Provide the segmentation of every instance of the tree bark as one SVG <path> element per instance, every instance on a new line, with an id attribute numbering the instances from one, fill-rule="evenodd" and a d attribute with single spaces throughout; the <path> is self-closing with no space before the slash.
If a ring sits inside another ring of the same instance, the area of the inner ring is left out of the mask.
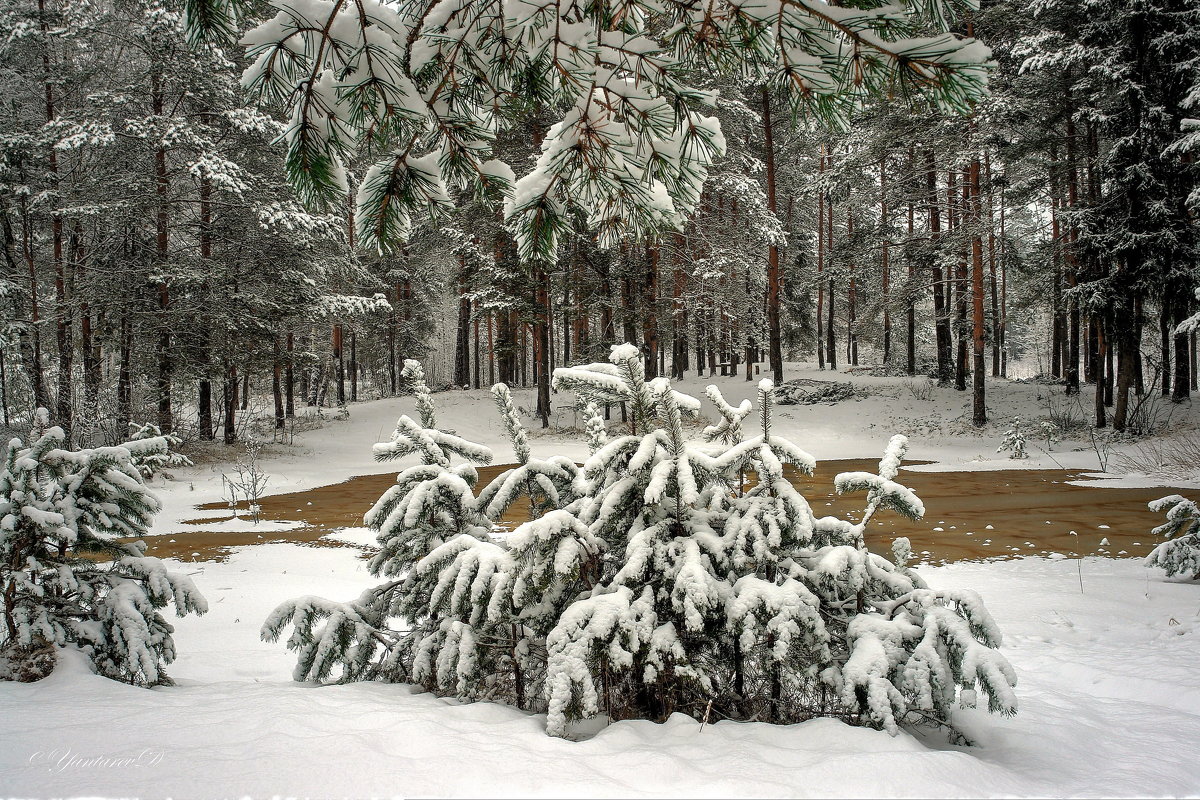
<path id="1" fill-rule="evenodd" d="M 948 383 L 952 372 L 951 359 L 952 342 L 949 317 L 947 312 L 946 285 L 943 270 L 939 262 L 938 245 L 941 235 L 941 220 L 938 193 L 936 163 L 932 149 L 926 149 L 925 154 L 926 163 L 927 197 L 930 237 L 934 253 L 931 271 L 937 355 L 937 371 L 939 384 Z"/>
<path id="2" fill-rule="evenodd" d="M 349 364 L 350 386 L 350 402 L 357 402 L 358 398 L 358 390 L 360 365 L 357 358 L 357 329 L 351 326 L 350 333 L 350 351 Z"/>
<path id="3" fill-rule="evenodd" d="M 294 391 L 295 387 L 294 372 L 294 333 L 290 328 L 286 335 L 286 358 L 284 368 L 285 406 L 285 413 L 287 417 L 294 417 L 295 413 Z M 394 358 L 391 362 L 394 371 Z"/>
<path id="4" fill-rule="evenodd" d="M 1174 379 L 1171 398 L 1175 403 L 1190 396 L 1190 369 L 1191 359 L 1189 355 L 1189 337 L 1188 333 L 1173 332 L 1174 354 Z M 1182 292 L 1177 295 L 1173 304 L 1174 314 L 1174 329 L 1188 317 L 1188 307 L 1185 300 L 1187 294 Z"/>
<path id="5" fill-rule="evenodd" d="M 820 187 L 817 194 L 818 214 L 817 230 L 818 234 L 817 247 L 817 295 L 815 336 L 818 365 L 820 370 L 825 370 L 825 356 L 823 335 L 824 323 L 823 315 L 825 290 L 823 277 L 826 245 L 825 220 L 826 199 L 824 189 Z M 820 146 L 818 172 L 819 176 L 824 174 L 826 162 L 825 146 L 822 142 Z"/>
<path id="6" fill-rule="evenodd" d="M 345 377 L 345 367 L 343 355 L 343 346 L 344 332 L 341 322 L 333 325 L 332 338 L 333 357 L 336 380 L 336 392 L 337 404 L 340 408 L 346 404 Z"/>
<path id="7" fill-rule="evenodd" d="M 972 240 L 973 364 L 972 387 L 973 405 L 973 424 L 979 428 L 986 424 L 984 338 L 985 340 L 983 243 L 979 228 L 982 217 L 982 204 L 980 190 L 980 161 L 977 154 L 971 162 L 969 174 L 971 201 L 971 214 L 975 230 Z"/>
<path id="8" fill-rule="evenodd" d="M 117 395 L 117 435 L 122 441 L 127 436 L 132 419 L 132 386 L 131 369 L 133 338 L 133 327 L 127 309 L 121 316 L 119 327 L 119 353 Z"/>
<path id="9" fill-rule="evenodd" d="M 1105 333 L 1105 315 L 1096 315 L 1094 318 L 1096 335 L 1097 355 L 1095 370 L 1094 423 L 1096 428 L 1104 428 L 1107 424 L 1105 404 L 1105 393 L 1104 362 L 1107 355 L 1108 344 Z"/>
<path id="10" fill-rule="evenodd" d="M 285 426 L 285 412 L 282 387 L 283 358 L 280 338 L 277 332 L 274 339 L 272 381 L 272 391 L 274 403 L 275 430 L 283 430 Z"/>
<path id="11" fill-rule="evenodd" d="M 550 388 L 550 342 L 549 333 L 551 320 L 549 303 L 550 299 L 549 277 L 544 269 L 539 268 L 537 272 L 537 281 L 540 288 L 538 302 L 535 311 L 538 321 L 535 331 L 539 358 L 537 381 L 537 412 L 541 419 L 543 429 L 548 428 L 551 409 Z"/>
<path id="12" fill-rule="evenodd" d="M 880 160 L 880 196 L 881 255 L 883 322 L 883 351 L 882 358 L 884 364 L 889 364 L 891 359 L 891 349 L 892 327 L 890 312 L 891 299 L 890 294 L 890 277 L 889 258 L 888 207 L 886 165 L 886 157 Z"/>
<path id="13" fill-rule="evenodd" d="M 459 262 L 460 272 L 458 284 L 459 295 L 454 367 L 454 382 L 456 386 L 462 388 L 470 385 L 470 355 L 469 350 L 470 328 L 470 300 L 467 292 L 465 279 L 466 265 L 465 258 L 460 256 Z"/>
<path id="14" fill-rule="evenodd" d="M 238 377 L 235 363 L 231 359 L 225 366 L 225 371 L 222 388 L 222 393 L 224 409 L 223 440 L 226 445 L 232 445 L 236 440 L 236 420 L 238 400 Z"/>
<path id="15" fill-rule="evenodd" d="M 782 355 L 780 307 L 781 299 L 781 275 L 778 246 L 773 242 L 768 249 L 768 297 L 767 306 L 769 345 L 769 356 L 773 379 L 776 385 L 782 384 L 784 380 Z M 764 85 L 762 92 L 764 139 L 766 162 L 767 200 L 768 210 L 772 215 L 776 215 L 776 175 L 774 145 L 772 128 L 770 95 L 768 90 Z"/>
<path id="16" fill-rule="evenodd" d="M 157 200 L 156 227 L 156 265 L 160 273 L 158 288 L 158 320 L 156 389 L 158 409 L 158 427 L 165 434 L 173 431 L 172 388 L 173 361 L 171 349 L 170 300 L 169 282 L 166 273 L 169 254 L 169 181 L 166 158 L 166 147 L 161 140 L 155 149 L 154 162 L 155 189 Z M 153 114 L 161 120 L 164 113 L 164 94 L 163 79 L 160 67 L 155 67 L 151 74 L 151 87 Z"/>

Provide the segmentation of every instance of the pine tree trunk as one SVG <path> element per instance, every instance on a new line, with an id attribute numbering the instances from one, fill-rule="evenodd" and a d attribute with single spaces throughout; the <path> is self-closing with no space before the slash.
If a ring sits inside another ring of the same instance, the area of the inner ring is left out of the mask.
<path id="1" fill-rule="evenodd" d="M 1099 360 L 1098 327 L 1098 320 L 1096 314 L 1091 314 L 1082 325 L 1086 338 L 1086 349 L 1084 353 L 1084 368 L 1082 380 L 1084 384 L 1097 382 L 1097 365 Z"/>
<path id="2" fill-rule="evenodd" d="M 117 435 L 123 440 L 129 432 L 132 415 L 132 386 L 131 369 L 133 338 L 133 328 L 127 309 L 121 315 L 119 330 L 119 354 L 117 396 Z"/>
<path id="3" fill-rule="evenodd" d="M 881 257 L 883 321 L 883 348 L 882 359 L 884 364 L 889 364 L 891 360 L 891 348 L 892 326 L 890 312 L 891 299 L 890 294 L 890 277 L 889 258 L 888 207 L 886 169 L 886 158 L 880 160 L 880 196 Z"/>
<path id="4" fill-rule="evenodd" d="M 849 267 L 849 276 L 847 314 L 847 361 L 849 366 L 858 366 L 856 325 L 857 299 L 856 266 L 853 256 L 851 256 Z M 852 240 L 854 232 L 854 222 L 851 207 L 853 200 L 848 204 L 846 222 L 847 239 Z"/>
<path id="5" fill-rule="evenodd" d="M 346 402 L 345 379 L 345 368 L 343 356 L 343 326 L 339 322 L 333 326 L 332 339 L 333 356 L 336 381 L 336 397 L 338 407 L 344 406 Z"/>
<path id="6" fill-rule="evenodd" d="M 397 396 L 399 390 L 398 341 L 400 322 L 400 314 L 399 309 L 403 302 L 401 284 L 395 283 L 392 290 L 394 298 L 389 316 L 386 338 L 388 357 L 389 396 Z"/>
<path id="7" fill-rule="evenodd" d="M 473 388 L 480 389 L 482 384 L 481 375 L 482 357 L 480 327 L 481 303 L 477 300 L 474 305 L 473 324 Z"/>
<path id="8" fill-rule="evenodd" d="M 824 307 L 825 289 L 823 277 L 826 245 L 825 218 L 826 199 L 824 191 L 820 188 L 817 193 L 818 215 L 817 229 L 818 234 L 817 247 L 817 291 L 815 348 L 817 354 L 818 366 L 820 370 L 825 370 L 824 329 Z M 826 164 L 825 145 L 821 143 L 819 154 L 819 176 L 824 174 Z"/>
<path id="9" fill-rule="evenodd" d="M 470 328 L 470 300 L 468 296 L 464 274 L 466 270 L 465 260 L 461 255 L 459 260 L 460 276 L 458 283 L 459 295 L 454 366 L 454 384 L 458 387 L 463 388 L 470 385 L 470 355 L 469 350 Z"/>
<path id="10" fill-rule="evenodd" d="M 198 382 L 197 397 L 198 432 L 199 438 L 203 441 L 212 441 L 215 437 L 213 428 L 212 405 L 212 385 L 210 379 L 206 376 L 200 378 Z"/>
<path id="11" fill-rule="evenodd" d="M 537 278 L 540 289 L 535 311 L 538 321 L 535 332 L 537 337 L 537 348 L 539 359 L 537 381 L 537 413 L 541 420 L 543 429 L 548 428 L 551 409 L 550 376 L 551 345 L 549 336 L 551 319 L 550 314 L 550 290 L 549 277 L 545 270 L 538 268 Z"/>
<path id="12" fill-rule="evenodd" d="M 156 390 L 158 405 L 158 426 L 164 434 L 173 432 L 172 381 L 173 362 L 171 350 L 170 291 L 166 275 L 169 252 L 169 180 L 167 169 L 165 145 L 160 143 L 155 149 L 154 168 L 157 203 L 156 224 L 156 264 L 162 275 L 158 288 L 158 310 L 157 371 Z M 160 118 L 164 115 L 164 92 L 161 68 L 156 67 L 151 75 L 151 86 L 153 113 Z"/>
<path id="13" fill-rule="evenodd" d="M 990 161 L 990 154 L 985 152 L 985 172 L 988 184 L 988 190 L 986 208 L 986 216 L 988 235 L 988 249 L 987 253 L 990 285 L 991 305 L 991 328 L 992 377 L 1001 376 L 1001 344 L 999 294 L 997 274 L 996 239 L 993 190 L 992 186 L 993 180 Z"/>
<path id="14" fill-rule="evenodd" d="M 312 387 L 312 367 L 310 366 L 300 370 L 300 392 L 302 400 L 306 406 L 310 406 L 315 405 L 315 401 L 312 399 L 314 394 Z M 301 351 L 307 351 L 311 340 L 309 336 L 302 336 L 300 341 Z"/>
<path id="15" fill-rule="evenodd" d="M 643 286 L 643 311 L 642 315 L 645 368 L 645 374 L 648 380 L 658 377 L 658 351 L 659 345 L 657 331 L 657 302 L 658 260 L 659 254 L 657 244 L 648 242 L 645 247 L 645 276 Z"/>
<path id="16" fill-rule="evenodd" d="M 58 356 L 58 381 L 54 423 L 63 428 L 69 444 L 71 435 L 72 409 L 71 397 L 73 384 L 71 371 L 72 351 L 66 293 L 65 260 L 63 250 L 63 219 L 60 211 L 56 209 L 51 213 L 51 236 L 52 254 L 55 272 L 55 325 Z M 44 0 L 38 0 L 38 20 L 43 46 L 42 55 L 44 102 L 44 117 L 48 126 L 54 123 L 57 111 L 54 90 L 54 77 L 50 50 L 52 41 Z M 48 148 L 47 170 L 51 191 L 59 193 L 58 151 L 53 145 Z M 62 201 L 56 197 L 53 202 L 57 205 Z"/>
<path id="17" fill-rule="evenodd" d="M 784 380 L 782 354 L 781 331 L 781 275 L 778 246 L 773 243 L 768 246 L 768 295 L 767 308 L 769 343 L 769 355 L 773 379 L 776 385 L 782 384 Z M 767 88 L 763 86 L 762 93 L 764 140 L 766 164 L 767 198 L 768 210 L 773 216 L 776 212 L 776 169 L 771 114 L 770 94 Z"/>
<path id="18" fill-rule="evenodd" d="M 1001 284 L 1000 293 L 999 346 L 1001 351 L 1000 362 L 1000 377 L 1007 377 L 1007 361 L 1008 357 L 1007 344 L 1007 274 L 1006 251 L 1007 245 L 1006 238 L 1006 211 L 1003 193 L 1000 195 L 1000 275 Z"/>
<path id="19" fill-rule="evenodd" d="M 1114 400 L 1113 427 L 1117 432 L 1125 432 L 1128 421 L 1128 406 L 1130 389 L 1135 382 L 1136 362 L 1140 361 L 1134 328 L 1138 325 L 1132 304 L 1136 309 L 1137 302 L 1130 304 L 1128 300 L 1122 299 L 1121 306 L 1115 315 L 1116 323 L 1114 327 L 1117 363 L 1116 368 L 1116 388 Z"/>
<path id="20" fill-rule="evenodd" d="M 915 293 L 916 265 L 912 258 L 908 257 L 907 273 L 908 281 L 905 300 L 906 310 L 906 371 L 908 375 L 915 375 L 917 370 L 916 355 L 916 312 Z M 913 239 L 915 210 L 913 202 L 909 201 L 907 205 L 907 217 L 906 221 L 907 235 L 909 241 Z"/>
<path id="21" fill-rule="evenodd" d="M 488 365 L 489 386 L 494 386 L 496 383 L 496 375 L 497 357 L 495 349 L 495 339 L 493 331 L 493 315 L 489 310 L 486 321 L 487 327 L 488 350 L 489 354 Z"/>
<path id="22" fill-rule="evenodd" d="M 1161 396 L 1168 397 L 1171 393 L 1171 380 L 1172 376 L 1171 361 L 1171 349 L 1170 321 L 1171 310 L 1169 297 L 1165 288 L 1160 306 L 1159 325 L 1161 362 Z"/>
<path id="23" fill-rule="evenodd" d="M 1066 123 L 1067 179 L 1067 205 L 1070 215 L 1067 220 L 1065 259 L 1066 282 L 1069 288 L 1075 288 L 1078 282 L 1079 267 L 1077 250 L 1078 230 L 1074 214 L 1078 206 L 1078 168 L 1076 156 L 1076 130 L 1073 117 L 1068 115 Z M 1077 395 L 1080 390 L 1079 364 L 1080 360 L 1080 312 L 1078 300 L 1072 291 L 1068 304 L 1068 339 L 1066 373 L 1066 395 Z"/>
<path id="24" fill-rule="evenodd" d="M 1134 391 L 1139 397 L 1146 394 L 1144 379 L 1142 350 L 1143 336 L 1143 331 L 1146 321 L 1144 310 L 1144 300 L 1140 293 L 1134 296 L 1133 334 L 1132 349 Z"/>
<path id="25" fill-rule="evenodd" d="M 294 391 L 295 387 L 294 370 L 294 333 L 290 328 L 286 335 L 286 357 L 284 369 L 285 404 L 285 413 L 287 417 L 295 417 Z M 394 357 L 390 362 L 394 372 Z"/>
<path id="26" fill-rule="evenodd" d="M 222 389 L 222 394 L 224 409 L 223 441 L 227 445 L 233 444 L 236 440 L 236 419 L 238 400 L 238 377 L 235 363 L 231 361 L 226 363 Z"/>
<path id="27" fill-rule="evenodd" d="M 967 324 L 968 306 L 967 296 L 968 282 L 968 247 L 964 242 L 955 270 L 955 301 L 957 321 L 956 332 L 957 355 L 955 365 L 955 389 L 966 392 L 966 379 L 968 368 L 968 328 Z M 960 179 L 956 172 L 951 171 L 948 181 L 948 191 L 951 196 L 948 205 L 948 213 L 952 221 L 950 226 L 955 229 L 964 227 L 968 215 L 969 191 L 967 172 L 963 172 Z"/>
<path id="28" fill-rule="evenodd" d="M 277 333 L 274 339 L 274 354 L 272 376 L 272 391 L 274 403 L 275 430 L 283 430 L 285 426 L 285 411 L 283 397 L 282 375 L 283 369 L 280 337 Z"/>
<path id="29" fill-rule="evenodd" d="M 1103 315 L 1096 315 L 1094 318 L 1096 335 L 1097 353 L 1095 372 L 1094 421 L 1095 428 L 1104 428 L 1107 424 L 1105 405 L 1105 394 L 1104 361 L 1107 356 L 1108 344 L 1105 333 L 1105 319 Z"/>
<path id="30" fill-rule="evenodd" d="M 828 287 L 826 335 L 827 342 L 827 363 L 830 370 L 837 370 L 837 354 L 835 324 L 835 316 L 836 296 L 833 267 L 834 227 L 834 205 L 831 195 L 828 199 L 828 206 L 826 214 L 826 245 L 829 263 L 827 265 L 830 274 Z M 832 155 L 830 155 L 828 164 L 832 167 Z"/>
<path id="31" fill-rule="evenodd" d="M 198 436 L 203 441 L 211 441 L 215 438 L 212 410 L 212 384 L 207 371 L 211 370 L 210 335 L 206 328 L 201 334 L 200 356 L 202 373 L 198 386 Z M 206 272 L 211 268 L 212 250 L 212 184 L 207 172 L 202 172 L 199 181 L 199 199 L 200 223 L 198 232 L 201 262 Z"/>
<path id="32" fill-rule="evenodd" d="M 1198 391 L 1197 361 L 1197 338 L 1196 331 L 1193 330 L 1189 335 L 1189 355 L 1190 377 L 1190 387 L 1191 391 Z"/>
<path id="33" fill-rule="evenodd" d="M 357 333 L 355 328 L 351 327 L 350 332 L 350 350 L 349 365 L 350 387 L 350 402 L 357 402 L 358 397 L 359 370 L 360 366 L 357 357 Z"/>
<path id="34" fill-rule="evenodd" d="M 937 355 L 937 365 L 938 383 L 943 384 L 948 382 L 952 373 L 951 358 L 952 343 L 949 317 L 947 311 L 946 288 L 945 276 L 935 254 L 931 270 Z M 930 237 L 936 252 L 941 233 L 941 220 L 938 193 L 936 164 L 933 151 L 929 148 L 925 152 L 926 161 L 927 195 Z"/>
<path id="35" fill-rule="evenodd" d="M 1173 337 L 1175 366 L 1172 399 L 1175 403 L 1190 396 L 1190 374 L 1189 337 L 1187 333 L 1174 332 Z M 1186 294 L 1182 292 L 1176 296 L 1173 306 L 1174 312 L 1174 329 L 1188 317 L 1188 308 L 1185 300 Z"/>
<path id="36" fill-rule="evenodd" d="M 973 403 L 973 424 L 979 428 L 987 423 L 985 396 L 985 366 L 984 351 L 985 327 L 984 304 L 984 268 L 982 239 L 978 227 L 982 219 L 982 204 L 980 190 L 980 162 L 977 155 L 971 162 L 969 175 L 971 200 L 971 215 L 976 230 L 972 240 L 973 363 L 972 387 Z"/>
<path id="37" fill-rule="evenodd" d="M 684 251 L 684 234 L 676 232 L 674 236 L 676 265 L 673 271 L 672 296 L 672 366 L 671 375 L 673 379 L 683 380 L 688 366 L 687 318 L 686 311 L 683 301 L 685 274 L 681 264 Z"/>

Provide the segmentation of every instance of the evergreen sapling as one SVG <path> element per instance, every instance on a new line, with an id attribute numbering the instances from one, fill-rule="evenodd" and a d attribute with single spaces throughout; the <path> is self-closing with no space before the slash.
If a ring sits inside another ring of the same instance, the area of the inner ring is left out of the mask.
<path id="1" fill-rule="evenodd" d="M 144 687 L 171 683 L 165 669 L 176 657 L 173 628 L 159 611 L 173 604 L 178 615 L 207 612 L 207 603 L 187 576 L 168 570 L 159 559 L 145 556 L 145 542 L 122 543 L 116 538 L 145 536 L 160 503 L 145 485 L 130 448 L 122 446 L 69 451 L 62 428 L 50 426 L 47 410 L 38 409 L 28 445 L 16 438 L 9 442 L 0 479 L 0 591 L 3 597 L 3 626 L 0 630 L 0 652 L 9 663 L 17 663 L 50 647 L 74 646 L 86 654 L 101 675 Z M 136 441 L 138 455 L 166 456 L 166 442 L 159 437 Z"/>

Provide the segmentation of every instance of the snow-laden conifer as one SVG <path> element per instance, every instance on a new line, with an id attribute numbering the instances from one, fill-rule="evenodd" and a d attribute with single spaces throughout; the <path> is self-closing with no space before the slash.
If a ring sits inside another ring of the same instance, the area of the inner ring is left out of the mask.
<path id="1" fill-rule="evenodd" d="M 326 677 L 310 664 L 362 656 L 358 646 L 377 651 L 375 670 L 353 664 L 345 675 L 411 681 L 457 697 L 501 699 L 546 715 L 549 733 L 570 736 L 572 722 L 595 715 L 660 719 L 676 711 L 782 722 L 830 716 L 895 732 L 901 724 L 923 723 L 953 727 L 953 710 L 982 690 L 992 712 L 1015 712 L 1015 673 L 999 653 L 1000 633 L 974 592 L 931 590 L 907 564 L 912 546 L 897 539 L 894 562 L 875 553 L 869 524 L 881 510 L 919 519 L 924 510 L 920 499 L 897 479 L 907 440 L 893 436 L 876 472 L 844 473 L 834 480 L 839 492 L 865 492 L 865 508 L 857 522 L 815 515 L 795 484 L 817 466 L 813 457 L 772 431 L 772 381 L 758 384 L 759 431 L 749 439 L 740 427 L 752 406 L 731 407 L 716 391 L 708 394 L 723 420 L 697 442 L 687 437 L 683 411 L 699 408 L 698 401 L 674 391 L 666 379 L 646 380 L 637 347 L 614 346 L 608 363 L 558 370 L 554 381 L 591 402 L 625 402 L 632 416 L 631 431 L 596 448 L 557 500 L 507 536 L 488 532 L 482 501 L 473 501 L 467 474 L 436 446 L 448 435 L 400 428 L 388 452 L 419 453 L 426 463 L 409 469 L 369 515 L 384 548 L 371 569 L 395 578 L 352 604 L 332 605 L 309 598 L 280 608 L 264 632 L 274 637 L 298 611 L 330 621 L 340 636 L 316 630 L 302 613 L 294 640 L 303 655 L 297 677 Z M 497 388 L 497 402 L 519 457 L 509 494 L 522 490 L 521 469 L 535 463 L 507 391 Z M 429 481 L 455 485 L 454 491 L 430 494 Z"/>
<path id="2" fill-rule="evenodd" d="M 702 435 L 705 441 L 726 444 L 739 444 L 743 439 L 742 421 L 754 410 L 750 400 L 744 400 L 736 408 L 726 402 L 718 387 L 710 384 L 706 389 L 706 395 L 717 409 L 722 418 L 717 424 L 705 428 Z"/>
<path id="3" fill-rule="evenodd" d="M 76 451 L 67 450 L 63 429 L 50 426 L 46 409 L 38 409 L 29 445 L 16 438 L 9 442 L 0 479 L 0 590 L 4 625 L 0 632 L 0 648 L 11 662 L 50 646 L 76 646 L 89 656 L 100 674 L 135 685 L 156 685 L 171 682 L 164 669 L 176 656 L 172 627 L 159 611 L 172 604 L 179 616 L 207 611 L 206 601 L 186 575 L 168 570 L 159 559 L 145 556 L 145 543 L 118 541 L 145 535 L 160 504 L 148 489 L 128 447 L 107 447 Z M 139 455 L 166 455 L 166 441 L 158 438 L 137 441 Z"/>
<path id="4" fill-rule="evenodd" d="M 586 400 L 583 406 L 582 412 L 585 419 L 585 429 L 588 442 L 589 454 L 593 454 L 607 443 L 608 439 L 607 426 L 600 408 L 593 400 Z"/>
<path id="5" fill-rule="evenodd" d="M 1153 511 L 1166 514 L 1167 522 L 1153 529 L 1153 533 L 1168 539 L 1156 546 L 1146 559 L 1147 566 L 1157 566 L 1163 568 L 1169 576 L 1184 576 L 1200 580 L 1200 510 L 1194 502 L 1176 494 L 1161 498 L 1150 503 L 1149 508 Z"/>
<path id="6" fill-rule="evenodd" d="M 145 479 L 151 479 L 168 468 L 192 466 L 191 460 L 177 449 L 183 443 L 181 438 L 173 434 L 163 434 L 157 425 L 147 424 L 138 426 L 133 424 L 130 439 L 122 445 L 130 451 L 134 465 Z"/>
<path id="7" fill-rule="evenodd" d="M 435 409 L 419 363 L 408 360 L 403 373 L 409 390 L 414 394 L 422 423 L 401 415 L 390 441 L 373 446 L 376 460 L 396 460 L 415 455 L 420 463 L 401 469 L 395 482 L 365 515 L 365 523 L 376 531 L 380 550 L 368 564 L 372 574 L 390 579 L 346 604 L 309 596 L 287 601 L 274 610 L 262 628 L 263 638 L 274 642 L 290 624 L 294 631 L 286 645 L 299 655 L 293 676 L 298 680 L 385 678 L 420 682 L 432 688 L 460 688 L 461 671 L 480 661 L 468 652 L 475 638 L 469 629 L 470 619 L 481 619 L 473 611 L 460 615 L 461 601 L 447 594 L 439 572 L 449 564 L 478 571 L 498 549 L 490 540 L 490 524 L 480 510 L 473 491 L 479 476 L 474 464 L 491 462 L 491 450 L 434 427 Z M 450 648 L 462 651 L 462 656 L 450 658 Z M 453 458 L 466 460 L 453 466 Z"/>

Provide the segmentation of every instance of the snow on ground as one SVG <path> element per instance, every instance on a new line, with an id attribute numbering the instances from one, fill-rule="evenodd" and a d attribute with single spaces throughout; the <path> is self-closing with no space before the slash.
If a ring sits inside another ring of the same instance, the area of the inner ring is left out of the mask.
<path id="1" fill-rule="evenodd" d="M 678 714 L 664 725 L 621 721 L 578 743 L 546 737 L 542 718 L 490 703 L 458 704 L 395 685 L 365 684 L 319 687 L 290 682 L 291 659 L 282 645 L 259 642 L 258 626 L 277 602 L 303 593 L 350 599 L 372 581 L 354 550 L 274 544 L 242 549 L 227 562 L 184 566 L 210 601 L 210 614 L 177 622 L 180 657 L 170 670 L 178 686 L 145 691 L 95 677 L 77 657 L 39 684 L 0 684 L 0 707 L 19 724 L 0 727 L 0 795 L 207 796 L 277 795 L 532 796 L 1174 796 L 1200 793 L 1190 745 L 1200 739 L 1200 681 L 1195 674 L 1200 603 L 1196 585 L 1167 583 L 1135 562 L 1102 559 L 961 564 L 921 571 L 934 586 L 978 588 L 1007 636 L 1003 650 L 1019 673 L 1020 714 L 1007 721 L 975 709 L 962 711 L 957 722 L 979 743 L 974 747 L 952 747 L 936 734 L 891 736 L 825 719 L 792 726 L 722 722 L 700 731 L 699 722 Z"/>
<path id="2" fill-rule="evenodd" d="M 280 601 L 307 593 L 348 600 L 372 583 L 357 549 L 268 544 L 238 549 L 225 563 L 181 563 L 210 601 L 210 614 L 176 622 L 179 659 L 168 671 L 179 685 L 145 691 L 92 676 L 82 658 L 68 653 L 54 675 L 36 684 L 0 683 L 0 796 L 456 795 L 461 796 L 1152 796 L 1200 794 L 1191 746 L 1200 739 L 1200 678 L 1195 670 L 1200 632 L 1200 586 L 1169 582 L 1132 560 L 1025 559 L 921 569 L 933 586 L 978 589 L 1006 634 L 1003 651 L 1018 671 L 1019 715 L 1006 720 L 969 708 L 955 720 L 978 744 L 974 747 L 949 746 L 939 734 L 891 736 L 825 719 L 791 726 L 720 722 L 701 731 L 698 722 L 678 714 L 665 724 L 621 721 L 578 743 L 544 736 L 543 718 L 489 703 L 460 704 L 392 685 L 309 686 L 289 681 L 293 660 L 281 644 L 262 643 L 257 632 L 268 612 Z M 968 396 L 944 388 L 919 401 L 901 380 L 807 371 L 799 377 L 848 380 L 871 388 L 872 396 L 842 404 L 780 407 L 775 428 L 820 458 L 878 457 L 892 432 L 913 436 L 911 456 L 959 469 L 1066 466 L 1095 469 L 1096 456 L 1080 442 L 1065 442 L 1022 463 L 994 452 L 1011 416 L 1037 418 L 1052 387 L 993 384 L 989 403 L 995 423 L 980 434 L 969 428 Z M 395 470 L 370 459 L 370 443 L 386 439 L 398 414 L 412 412 L 411 398 L 353 404 L 350 418 L 300 435 L 295 446 L 273 448 L 264 462 L 271 494 L 325 485 L 356 475 Z M 177 535 L 182 520 L 208 517 L 194 506 L 220 499 L 220 463 L 180 471 L 162 490 L 166 506 L 154 532 Z M 435 394 L 442 424 L 494 447 L 500 464 L 512 458 L 486 391 Z M 582 458 L 587 452 L 575 435 L 534 433 L 534 453 Z M 753 393 L 753 382 L 689 377 L 678 388 L 696 396 L 715 381 L 733 403 Z M 332 535 L 355 545 L 369 544 L 369 531 L 353 527 Z M 555 422 L 572 424 L 569 398 L 556 398 Z M 518 404 L 532 406 L 532 391 L 520 391 Z"/>

